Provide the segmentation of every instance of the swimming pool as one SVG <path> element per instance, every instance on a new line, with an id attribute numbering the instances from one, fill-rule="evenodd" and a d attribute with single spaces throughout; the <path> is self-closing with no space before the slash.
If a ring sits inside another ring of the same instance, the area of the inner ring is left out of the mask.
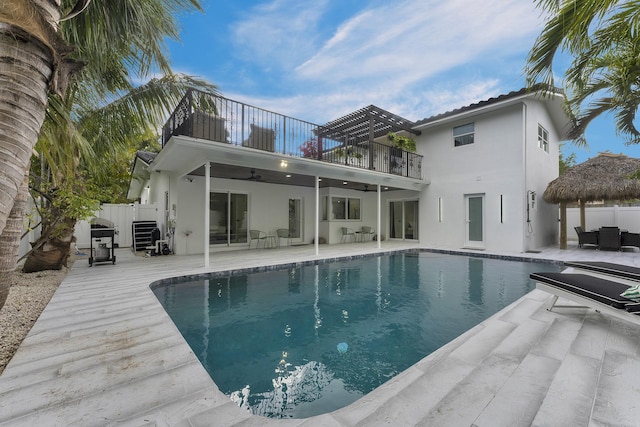
<path id="1" fill-rule="evenodd" d="M 528 276 L 532 271 L 560 271 L 560 265 L 522 262 L 475 257 L 413 252 L 360 258 L 353 260 L 292 267 L 286 269 L 188 279 L 153 285 L 154 292 L 221 391 L 254 414 L 263 416 L 303 418 L 335 410 L 351 403 L 533 289 Z"/>

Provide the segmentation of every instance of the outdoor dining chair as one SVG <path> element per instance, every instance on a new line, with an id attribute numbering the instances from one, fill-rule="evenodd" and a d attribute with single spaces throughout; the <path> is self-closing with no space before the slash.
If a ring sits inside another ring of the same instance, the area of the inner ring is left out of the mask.
<path id="1" fill-rule="evenodd" d="M 249 249 L 251 249 L 251 245 L 254 240 L 256 241 L 256 249 L 258 249 L 260 245 L 260 242 L 262 242 L 263 248 L 266 247 L 267 234 L 263 231 L 257 230 L 249 230 L 250 239 L 249 242 Z"/>
<path id="2" fill-rule="evenodd" d="M 585 232 L 581 226 L 576 226 L 575 230 L 578 236 L 579 243 L 579 247 L 583 248 L 583 245 L 593 245 L 598 246 L 598 232 L 596 231 Z"/>
<path id="3" fill-rule="evenodd" d="M 600 227 L 598 235 L 598 241 L 599 249 L 604 250 L 614 250 L 619 251 L 621 248 L 621 242 L 620 229 L 617 227 Z"/>
<path id="4" fill-rule="evenodd" d="M 289 231 L 289 229 L 277 229 L 276 231 L 277 241 L 277 245 L 279 248 L 280 244 L 280 239 L 286 239 L 287 245 L 291 245 L 291 239 Z"/>
<path id="5" fill-rule="evenodd" d="M 353 242 L 355 242 L 355 231 L 352 229 L 345 227 L 341 227 L 341 243 L 343 243 L 348 239 L 349 239 Z"/>
<path id="6" fill-rule="evenodd" d="M 375 230 L 373 227 L 367 226 L 362 226 L 361 229 L 361 236 L 363 240 L 363 241 L 368 240 L 374 236 L 375 234 Z"/>

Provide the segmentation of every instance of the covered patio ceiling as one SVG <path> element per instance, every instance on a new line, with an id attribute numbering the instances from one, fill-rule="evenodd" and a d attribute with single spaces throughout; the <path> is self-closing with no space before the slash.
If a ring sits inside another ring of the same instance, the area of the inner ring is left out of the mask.
<path id="1" fill-rule="evenodd" d="M 362 191 L 376 191 L 379 184 L 382 191 L 405 190 L 421 191 L 429 181 L 411 178 L 315 160 L 280 154 L 183 136 L 173 136 L 150 165 L 150 171 L 166 171 L 174 173 L 179 177 L 198 176 L 205 176 L 204 163 L 211 163 L 211 177 L 218 178 L 244 180 L 254 182 L 315 187 L 315 175 L 322 179 L 320 186 L 325 187 L 347 188 Z M 254 179 L 250 179 L 252 169 Z"/>
<path id="2" fill-rule="evenodd" d="M 252 167 L 240 166 L 218 163 L 212 163 L 211 168 L 211 178 L 233 179 L 257 183 L 265 183 L 311 187 L 315 187 L 315 176 L 289 172 L 285 170 L 271 170 Z M 337 179 L 326 177 L 321 177 L 320 188 L 332 187 L 336 188 L 339 187 L 366 192 L 371 191 L 377 191 L 377 185 L 351 180 Z M 205 176 L 204 166 L 202 166 L 188 174 L 186 178 L 190 176 Z M 386 191 L 401 190 L 399 188 L 388 185 L 382 185 L 380 191 Z"/>

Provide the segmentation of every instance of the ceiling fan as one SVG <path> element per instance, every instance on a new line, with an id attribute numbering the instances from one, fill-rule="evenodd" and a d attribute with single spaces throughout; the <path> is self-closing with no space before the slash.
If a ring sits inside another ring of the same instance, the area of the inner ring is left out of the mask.
<path id="1" fill-rule="evenodd" d="M 250 174 L 251 175 L 247 178 L 246 178 L 247 180 L 258 181 L 262 179 L 262 176 L 260 175 L 256 175 L 256 173 L 255 169 L 251 169 Z"/>

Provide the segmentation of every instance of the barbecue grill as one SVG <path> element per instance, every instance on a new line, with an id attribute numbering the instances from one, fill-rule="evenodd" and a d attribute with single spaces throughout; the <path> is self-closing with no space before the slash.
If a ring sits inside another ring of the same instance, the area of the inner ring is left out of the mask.
<path id="1" fill-rule="evenodd" d="M 94 218 L 91 222 L 91 236 L 89 264 L 90 268 L 95 263 L 111 262 L 115 265 L 116 259 L 114 251 L 114 237 L 116 233 L 114 223 L 105 219 L 99 218 Z"/>

